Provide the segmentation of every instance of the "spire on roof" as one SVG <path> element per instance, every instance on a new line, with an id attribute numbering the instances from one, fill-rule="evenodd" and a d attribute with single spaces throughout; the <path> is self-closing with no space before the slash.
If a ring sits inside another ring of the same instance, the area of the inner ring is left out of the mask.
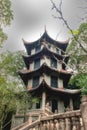
<path id="1" fill-rule="evenodd" d="M 44 25 L 44 32 L 46 32 L 46 25 Z"/>

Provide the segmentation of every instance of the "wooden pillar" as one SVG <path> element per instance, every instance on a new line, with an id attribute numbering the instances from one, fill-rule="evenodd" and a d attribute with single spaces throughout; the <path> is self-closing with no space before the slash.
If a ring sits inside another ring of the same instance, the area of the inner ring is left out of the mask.
<path id="1" fill-rule="evenodd" d="M 46 100 L 46 93 L 44 91 L 42 94 L 42 109 L 45 110 Z"/>
<path id="2" fill-rule="evenodd" d="M 58 103 L 58 112 L 60 113 L 64 112 L 64 104 L 63 100 L 60 100 L 59 98 Z"/>

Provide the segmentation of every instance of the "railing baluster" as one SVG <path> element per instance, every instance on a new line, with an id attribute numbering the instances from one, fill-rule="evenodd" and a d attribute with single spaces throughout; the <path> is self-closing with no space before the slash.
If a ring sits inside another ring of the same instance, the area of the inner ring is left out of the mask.
<path id="1" fill-rule="evenodd" d="M 50 120 L 50 130 L 54 130 L 54 127 L 53 120 Z"/>
<path id="2" fill-rule="evenodd" d="M 72 117 L 72 130 L 77 130 L 76 127 L 76 118 L 74 117 Z"/>
<path id="3" fill-rule="evenodd" d="M 32 116 L 30 115 L 28 120 L 30 125 L 32 122 Z"/>
<path id="4" fill-rule="evenodd" d="M 65 119 L 62 119 L 62 130 L 65 130 Z"/>
<path id="5" fill-rule="evenodd" d="M 40 130 L 42 130 L 42 121 L 40 124 Z"/>
<path id="6" fill-rule="evenodd" d="M 65 130 L 65 120 L 64 119 L 60 119 L 60 128 L 61 130 Z"/>
<path id="7" fill-rule="evenodd" d="M 44 121 L 42 126 L 42 130 L 46 130 L 46 121 Z"/>
<path id="8" fill-rule="evenodd" d="M 76 117 L 76 130 L 81 130 L 80 119 L 80 117 Z"/>
<path id="9" fill-rule="evenodd" d="M 65 120 L 66 128 L 65 130 L 71 130 L 71 127 L 70 118 L 66 118 Z"/>
<path id="10" fill-rule="evenodd" d="M 38 126 L 38 130 L 40 130 L 40 123 Z"/>
<path id="11" fill-rule="evenodd" d="M 59 130 L 59 121 L 57 120 L 54 121 L 55 125 L 55 130 Z"/>
<path id="12" fill-rule="evenodd" d="M 80 119 L 81 130 L 84 130 L 83 126 L 83 122 L 81 116 Z"/>
<path id="13" fill-rule="evenodd" d="M 50 130 L 50 123 L 51 122 L 47 121 L 47 130 Z"/>
<path id="14" fill-rule="evenodd" d="M 61 119 L 59 119 L 59 130 L 62 130 L 61 125 Z"/>

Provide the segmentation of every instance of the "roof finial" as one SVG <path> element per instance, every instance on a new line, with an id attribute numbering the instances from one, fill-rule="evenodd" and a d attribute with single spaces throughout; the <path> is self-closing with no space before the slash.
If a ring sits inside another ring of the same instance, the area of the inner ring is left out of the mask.
<path id="1" fill-rule="evenodd" d="M 46 33 L 46 25 L 44 25 L 44 30 Z"/>

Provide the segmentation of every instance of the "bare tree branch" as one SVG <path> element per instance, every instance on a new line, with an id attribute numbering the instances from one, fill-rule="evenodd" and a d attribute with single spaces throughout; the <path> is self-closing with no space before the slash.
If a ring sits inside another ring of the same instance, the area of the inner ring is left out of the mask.
<path id="1" fill-rule="evenodd" d="M 62 0 L 61 1 L 59 5 L 59 8 L 57 7 L 53 1 L 54 0 L 50 0 L 52 4 L 53 7 L 52 8 L 53 10 L 54 8 L 59 15 L 59 17 L 54 17 L 57 18 L 63 21 L 67 28 L 71 33 L 76 42 L 78 43 L 83 50 L 83 51 L 87 53 L 87 51 L 81 43 L 76 37 L 73 32 L 73 31 L 69 25 L 67 21 L 64 17 L 61 9 L 62 4 Z"/>
<path id="2" fill-rule="evenodd" d="M 62 0 L 61 0 L 59 5 L 59 9 L 62 10 Z"/>

